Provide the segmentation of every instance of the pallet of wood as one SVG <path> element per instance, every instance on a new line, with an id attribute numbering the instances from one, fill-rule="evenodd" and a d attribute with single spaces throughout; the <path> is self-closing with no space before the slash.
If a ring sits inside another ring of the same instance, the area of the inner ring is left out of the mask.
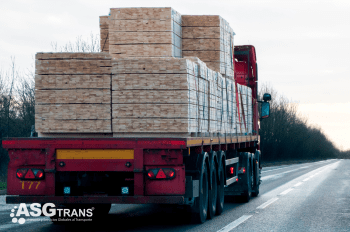
<path id="1" fill-rule="evenodd" d="M 168 135 L 171 133 L 188 136 L 191 132 L 198 132 L 198 119 L 203 102 L 199 100 L 202 88 L 199 88 L 199 77 L 195 75 L 197 69 L 196 64 L 191 61 L 186 59 L 168 58 L 152 58 L 137 57 L 133 58 L 116 59 L 113 61 L 112 76 L 112 117 L 113 137 L 151 136 Z"/>
<path id="2" fill-rule="evenodd" d="M 182 15 L 182 44 L 183 56 L 193 56 L 197 57 L 206 63 L 209 68 L 226 76 L 226 77 L 233 78 L 233 65 L 232 61 L 233 51 L 233 30 L 225 20 L 219 16 L 211 15 Z"/>
<path id="3" fill-rule="evenodd" d="M 111 56 L 107 53 L 36 53 L 36 60 L 35 91 L 36 100 L 35 109 L 35 119 L 36 131 L 43 136 L 53 133 L 111 133 Z"/>
<path id="4" fill-rule="evenodd" d="M 107 21 L 108 27 L 108 35 L 109 51 L 113 58 L 136 57 L 173 57 L 182 58 L 182 24 L 181 15 L 172 8 L 111 8 L 108 18 L 103 17 L 103 22 Z M 101 40 L 106 37 L 101 34 Z M 101 32 L 103 26 L 101 24 Z"/>

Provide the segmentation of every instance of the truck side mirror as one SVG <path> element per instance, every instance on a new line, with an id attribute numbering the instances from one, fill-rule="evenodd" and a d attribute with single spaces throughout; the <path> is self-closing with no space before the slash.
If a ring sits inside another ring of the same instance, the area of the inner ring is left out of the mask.
<path id="1" fill-rule="evenodd" d="M 261 108 L 261 118 L 268 118 L 270 114 L 270 106 L 269 102 L 262 102 L 261 105 L 262 103 Z"/>
<path id="2" fill-rule="evenodd" d="M 266 103 L 266 101 L 270 101 L 271 99 L 271 95 L 269 93 L 266 93 L 263 95 L 263 99 Z"/>

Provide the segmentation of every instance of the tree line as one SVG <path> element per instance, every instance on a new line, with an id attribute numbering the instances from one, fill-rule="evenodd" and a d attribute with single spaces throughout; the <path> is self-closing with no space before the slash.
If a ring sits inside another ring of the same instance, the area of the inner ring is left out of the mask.
<path id="1" fill-rule="evenodd" d="M 308 118 L 302 116 L 298 111 L 298 105 L 295 103 L 291 103 L 286 97 L 277 95 L 277 91 L 270 86 L 265 85 L 260 88 L 260 94 L 259 98 L 261 99 L 264 92 L 272 94 L 272 99 L 270 102 L 270 117 L 261 121 L 260 128 L 261 151 L 265 161 L 271 161 L 294 160 L 302 159 L 306 160 L 336 158 L 350 158 L 350 150 L 346 152 L 340 151 L 327 136 L 319 126 L 308 123 Z"/>

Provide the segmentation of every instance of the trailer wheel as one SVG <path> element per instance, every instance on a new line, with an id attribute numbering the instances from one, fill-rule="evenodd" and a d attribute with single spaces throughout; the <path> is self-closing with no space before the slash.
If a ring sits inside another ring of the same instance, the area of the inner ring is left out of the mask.
<path id="1" fill-rule="evenodd" d="M 225 197 L 224 192 L 224 181 L 225 183 L 224 169 L 222 163 L 219 166 L 218 174 L 218 178 L 219 182 L 217 188 L 217 204 L 216 213 L 217 215 L 221 215 L 223 211 Z"/>
<path id="2" fill-rule="evenodd" d="M 242 196 L 243 203 L 244 202 L 249 202 L 252 196 L 253 183 L 253 176 L 251 164 L 250 159 L 248 159 L 249 161 L 247 167 L 247 185 L 247 189 Z"/>
<path id="3" fill-rule="evenodd" d="M 259 185 L 260 187 L 259 181 L 256 181 L 259 174 L 259 168 L 256 160 L 254 160 L 254 181 L 255 179 L 254 184 L 255 182 L 253 189 L 252 196 L 255 197 L 259 195 Z"/>
<path id="4" fill-rule="evenodd" d="M 203 160 L 202 168 L 199 181 L 199 197 L 196 198 L 194 204 L 191 209 L 192 217 L 193 222 L 198 223 L 204 223 L 207 217 L 208 213 L 208 195 L 209 190 L 208 181 L 208 174 L 207 163 Z"/>
<path id="5" fill-rule="evenodd" d="M 259 195 L 259 185 L 257 185 L 256 187 L 255 185 L 253 192 L 252 191 L 252 196 L 255 197 Z"/>
<path id="6" fill-rule="evenodd" d="M 209 189 L 209 196 L 208 209 L 209 207 L 208 214 L 208 218 L 211 219 L 215 217 L 217 206 L 217 187 L 218 189 L 217 182 L 217 174 L 216 165 L 214 160 L 212 160 L 210 167 L 210 171 L 211 187 L 212 187 L 210 191 Z"/>

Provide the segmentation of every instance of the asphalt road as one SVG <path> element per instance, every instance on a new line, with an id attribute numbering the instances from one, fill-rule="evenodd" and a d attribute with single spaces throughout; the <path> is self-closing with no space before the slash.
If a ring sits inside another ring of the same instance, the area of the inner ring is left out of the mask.
<path id="1" fill-rule="evenodd" d="M 181 209 L 171 207 L 155 205 L 113 205 L 109 215 L 104 220 L 97 224 L 85 223 L 71 223 L 71 225 L 53 225 L 47 217 L 40 217 L 41 222 L 27 220 L 24 224 L 12 223 L 10 213 L 14 205 L 5 205 L 5 196 L 0 196 L 0 231 L 36 231 L 45 232 L 68 231 L 155 231 L 161 232 L 166 231 L 217 232 L 236 231 L 340 231 L 350 231 L 350 160 L 329 160 L 314 163 L 296 164 L 264 168 L 262 174 L 262 183 L 260 187 L 260 195 L 254 198 L 248 203 L 243 203 L 226 201 L 223 214 L 200 225 L 191 223 Z"/>

